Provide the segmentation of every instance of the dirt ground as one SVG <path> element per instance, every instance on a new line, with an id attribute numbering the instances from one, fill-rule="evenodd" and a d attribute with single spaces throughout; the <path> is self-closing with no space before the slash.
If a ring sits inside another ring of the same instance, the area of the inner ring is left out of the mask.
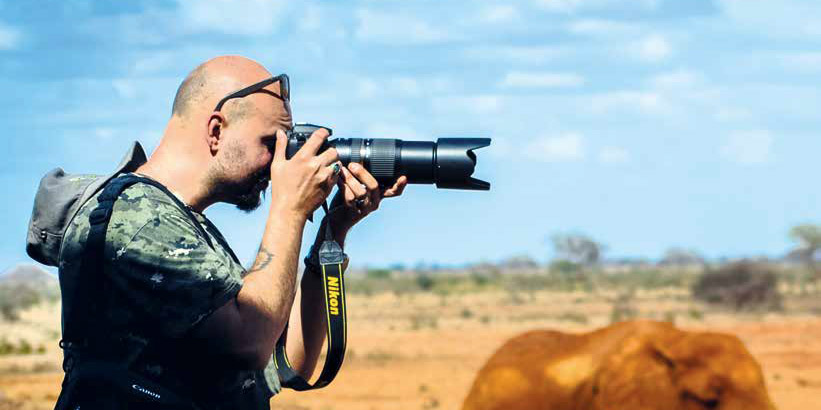
<path id="1" fill-rule="evenodd" d="M 486 293 L 459 295 L 436 295 L 432 294 L 349 296 L 349 350 L 344 366 L 332 385 L 318 391 L 301 393 L 286 391 L 272 399 L 273 408 L 297 410 L 435 409 L 459 409 L 480 366 L 505 340 L 526 330 L 545 328 L 579 332 L 607 325 L 613 317 L 613 295 L 537 292 L 515 295 L 504 292 Z M 678 326 L 688 329 L 709 329 L 738 335 L 763 366 L 768 388 L 775 405 L 781 410 L 806 409 L 821 401 L 821 317 L 816 309 L 798 309 L 796 303 L 789 304 L 783 313 L 759 315 L 734 315 L 711 310 L 693 302 L 681 290 L 669 289 L 636 294 L 633 305 L 639 317 L 674 321 Z M 0 409 L 51 409 L 58 394 L 62 373 L 59 368 L 60 354 L 55 341 L 59 339 L 59 306 L 51 305 L 27 311 L 18 324 L 0 323 L 0 337 L 28 339 L 35 346 L 43 345 L 47 351 L 37 354 L 0 356 Z"/>

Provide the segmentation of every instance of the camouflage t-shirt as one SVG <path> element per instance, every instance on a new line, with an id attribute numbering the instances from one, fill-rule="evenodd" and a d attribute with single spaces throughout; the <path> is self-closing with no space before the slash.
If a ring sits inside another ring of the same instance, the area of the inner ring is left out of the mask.
<path id="1" fill-rule="evenodd" d="M 269 398 L 281 389 L 272 359 L 264 371 L 249 371 L 232 368 L 229 360 L 213 360 L 203 341 L 191 337 L 191 330 L 205 318 L 238 294 L 245 270 L 234 258 L 229 246 L 215 226 L 204 215 L 191 211 L 210 237 L 213 249 L 183 210 L 160 189 L 147 184 L 137 183 L 124 191 L 115 203 L 106 235 L 103 268 L 107 290 L 101 297 L 99 318 L 95 318 L 103 334 L 122 335 L 141 340 L 148 340 L 149 347 L 158 340 L 172 341 L 170 358 L 195 357 L 181 360 L 157 358 L 136 362 L 134 370 L 147 377 L 162 381 L 168 380 L 206 397 L 193 397 L 197 401 L 228 408 L 267 409 Z M 65 313 L 84 301 L 72 300 L 70 288 L 83 285 L 84 278 L 80 272 L 83 250 L 89 230 L 89 214 L 98 204 L 96 196 L 83 205 L 66 231 L 60 257 L 60 278 L 63 289 L 63 318 L 71 317 Z"/>

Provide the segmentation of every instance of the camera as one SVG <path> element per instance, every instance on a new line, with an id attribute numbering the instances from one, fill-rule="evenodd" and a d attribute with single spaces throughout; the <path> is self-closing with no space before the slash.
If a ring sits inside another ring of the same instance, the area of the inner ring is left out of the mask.
<path id="1" fill-rule="evenodd" d="M 339 159 L 346 166 L 352 162 L 361 163 L 382 186 L 390 186 L 400 175 L 406 175 L 409 183 L 422 184 L 436 184 L 437 188 L 472 190 L 490 190 L 490 183 L 472 177 L 477 159 L 474 150 L 488 146 L 492 143 L 490 138 L 439 138 L 436 142 L 428 141 L 409 141 L 394 139 L 335 138 L 325 141 L 318 152 L 334 147 L 338 151 Z M 287 133 L 288 139 L 286 158 L 290 159 L 304 144 L 313 132 L 320 128 L 325 128 L 332 136 L 332 130 L 327 127 L 304 123 L 298 123 Z"/>

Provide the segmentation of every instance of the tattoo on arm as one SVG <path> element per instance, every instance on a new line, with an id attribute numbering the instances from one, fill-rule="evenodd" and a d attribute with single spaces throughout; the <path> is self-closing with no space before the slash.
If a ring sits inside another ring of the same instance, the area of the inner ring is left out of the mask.
<path id="1" fill-rule="evenodd" d="M 274 254 L 261 246 L 254 265 L 248 272 L 249 273 L 261 270 L 265 268 L 269 265 L 273 258 Z"/>

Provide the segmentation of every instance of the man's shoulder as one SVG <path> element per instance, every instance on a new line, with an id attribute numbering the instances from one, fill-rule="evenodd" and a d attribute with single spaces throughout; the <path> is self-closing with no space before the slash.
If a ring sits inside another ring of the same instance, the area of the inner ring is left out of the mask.
<path id="1" fill-rule="evenodd" d="M 137 183 L 125 189 L 114 203 L 114 207 L 110 225 L 115 222 L 126 221 L 131 221 L 139 223 L 145 223 L 156 219 L 165 214 L 171 214 L 186 217 L 188 216 L 171 197 L 158 187 L 144 183 Z"/>
<path id="2" fill-rule="evenodd" d="M 159 231 L 173 229 L 175 236 L 185 235 L 186 231 L 194 233 L 196 231 L 195 224 L 183 209 L 167 194 L 159 188 L 149 184 L 137 183 L 125 189 L 114 203 L 106 235 L 107 242 L 121 242 L 131 240 L 137 232 L 144 229 L 150 225 L 152 230 Z M 82 205 L 66 233 L 66 241 L 83 240 L 82 233 L 87 231 L 90 213 L 98 206 L 99 192 Z M 171 225 L 168 221 L 175 222 Z"/>

